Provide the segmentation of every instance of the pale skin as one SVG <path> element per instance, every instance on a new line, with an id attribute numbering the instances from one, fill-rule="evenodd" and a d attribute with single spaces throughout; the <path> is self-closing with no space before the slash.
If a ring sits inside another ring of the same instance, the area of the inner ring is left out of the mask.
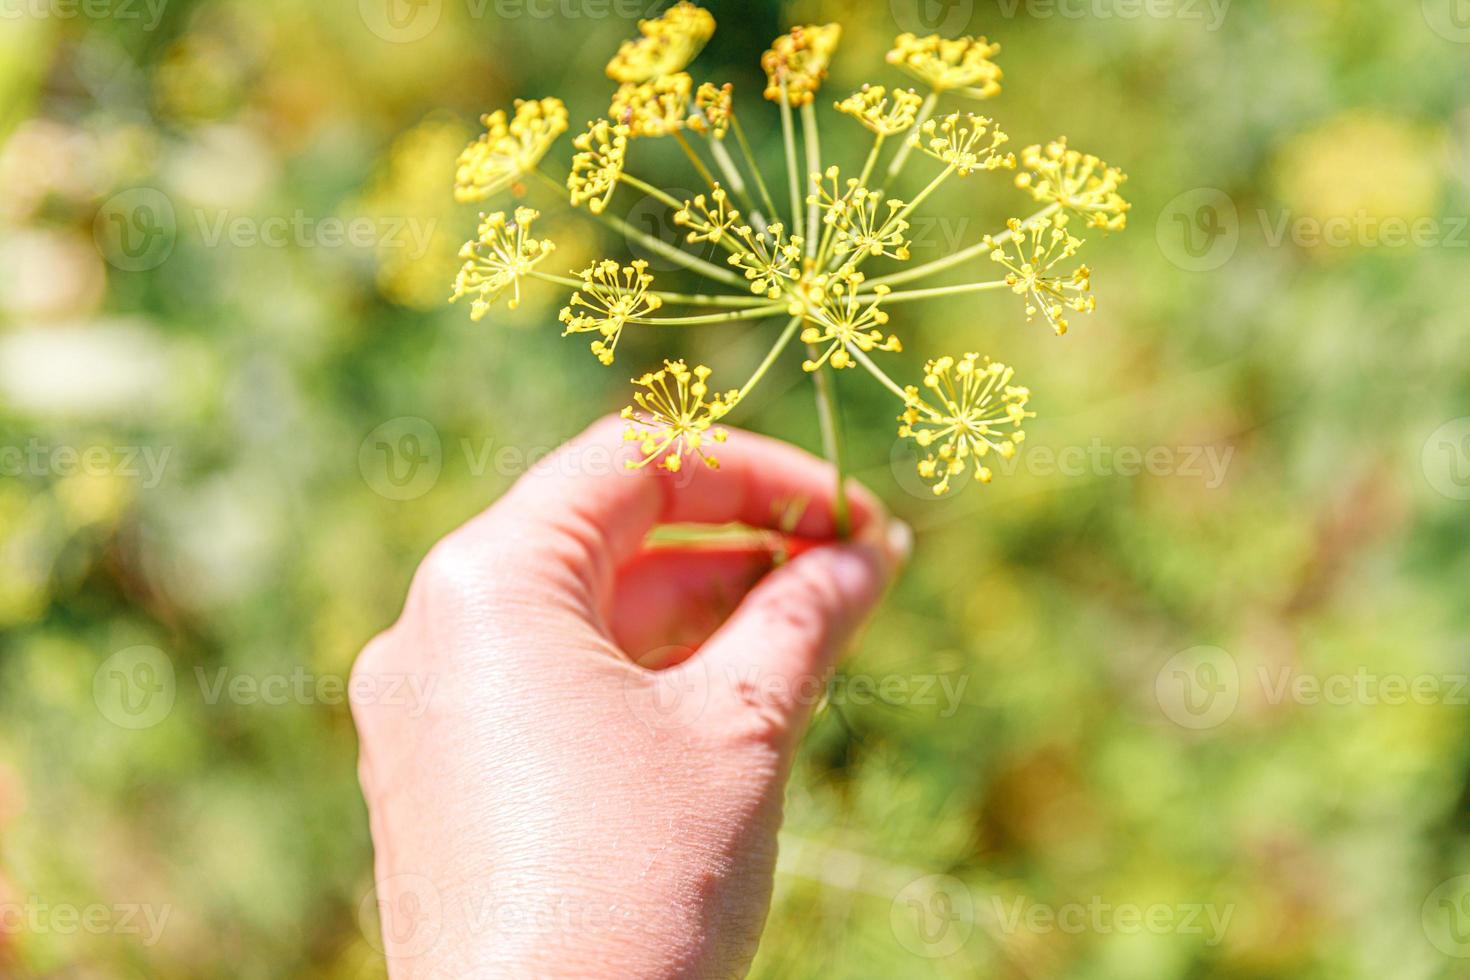
<path id="1" fill-rule="evenodd" d="M 609 417 L 572 440 L 486 510 L 439 542 L 421 563 L 398 621 L 366 647 L 355 666 L 353 712 L 361 740 L 360 775 L 370 813 L 382 941 L 392 978 L 742 976 L 753 958 L 770 904 L 784 789 L 792 756 L 840 651 L 873 609 L 909 551 L 908 531 L 860 487 L 849 485 L 853 538 L 834 541 L 832 472 L 826 463 L 778 441 L 733 429 L 713 471 L 689 459 L 681 473 L 622 467 L 637 448 L 622 441 L 622 422 Z M 767 551 L 651 548 L 644 538 L 657 523 L 737 523 L 774 528 L 801 501 L 792 536 L 817 542 L 774 568 Z M 406 677 L 429 695 L 420 701 L 386 696 L 389 679 Z"/>

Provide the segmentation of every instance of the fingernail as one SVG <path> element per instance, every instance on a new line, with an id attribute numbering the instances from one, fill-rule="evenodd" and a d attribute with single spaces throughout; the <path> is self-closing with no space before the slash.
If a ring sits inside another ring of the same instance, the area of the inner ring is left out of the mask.
<path id="1" fill-rule="evenodd" d="M 886 529 L 886 546 L 891 560 L 897 564 L 906 563 L 912 553 L 913 543 L 913 532 L 911 527 L 901 519 L 891 518 Z"/>

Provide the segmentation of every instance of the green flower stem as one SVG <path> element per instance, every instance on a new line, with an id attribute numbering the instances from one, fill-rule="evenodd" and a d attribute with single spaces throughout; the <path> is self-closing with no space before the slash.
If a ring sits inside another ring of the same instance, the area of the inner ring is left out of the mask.
<path id="1" fill-rule="evenodd" d="M 648 250 L 672 261 L 691 271 L 709 278 L 742 288 L 746 288 L 746 283 L 739 275 L 687 253 L 676 246 L 662 241 L 635 228 L 622 219 L 604 212 L 592 213 L 592 216 L 615 230 L 631 241 L 637 241 Z M 564 184 L 539 169 L 533 173 L 564 197 L 569 199 L 569 192 Z"/>
<path id="2" fill-rule="evenodd" d="M 723 176 L 758 229 L 763 230 L 766 224 L 764 216 L 755 202 L 735 162 L 724 146 L 724 142 L 709 135 L 707 141 L 711 154 Z"/>
<path id="3" fill-rule="evenodd" d="M 884 372 L 856 345 L 848 344 L 847 349 L 850 354 L 881 383 L 907 404 L 909 395 Z"/>
<path id="4" fill-rule="evenodd" d="M 847 539 L 852 531 L 846 488 L 846 464 L 841 428 L 840 407 L 835 387 L 835 369 L 825 365 L 813 373 L 816 391 L 817 408 L 825 455 L 832 464 L 836 473 L 836 485 L 833 507 L 833 515 L 836 534 L 839 539 Z M 808 359 L 815 361 L 819 353 L 813 345 L 807 344 Z"/>
<path id="5" fill-rule="evenodd" d="M 1014 235 L 1007 229 L 1001 233 L 952 254 L 925 264 L 867 281 L 869 287 L 882 284 L 890 285 L 905 282 L 947 269 L 967 261 L 978 255 L 988 254 L 994 247 L 1008 242 Z M 1022 221 L 1023 229 L 1052 216 L 1061 206 L 1054 203 Z"/>
<path id="6" fill-rule="evenodd" d="M 701 160 L 682 132 L 676 129 L 672 132 L 675 139 L 701 177 L 713 191 L 718 186 L 713 176 Z"/>
<path id="7" fill-rule="evenodd" d="M 757 187 L 771 220 L 779 220 L 779 212 L 774 203 L 744 132 L 737 115 L 732 114 L 731 119 L 733 129 L 747 164 L 753 174 Z"/>
<path id="8" fill-rule="evenodd" d="M 859 185 L 865 187 L 878 158 L 886 136 L 881 132 L 875 134 L 873 145 L 867 158 L 858 180 Z"/>
<path id="9" fill-rule="evenodd" d="M 921 127 L 932 114 L 937 103 L 939 92 L 931 91 L 922 104 L 916 116 L 915 121 L 910 130 L 912 137 L 903 141 L 899 149 L 890 163 L 886 175 L 885 182 L 892 182 L 900 172 L 910 152 L 922 136 Z"/>
<path id="10" fill-rule="evenodd" d="M 884 231 L 898 222 L 905 219 L 935 190 L 955 171 L 954 165 L 950 164 L 930 181 L 920 193 L 907 203 L 889 221 L 885 222 Z"/>
<path id="11" fill-rule="evenodd" d="M 737 393 L 736 401 L 743 399 L 760 381 L 796 333 L 803 318 L 799 316 L 794 316 L 789 321 L 763 360 L 752 375 Z"/>
<path id="12" fill-rule="evenodd" d="M 818 215 L 817 186 L 821 172 L 820 142 L 818 124 L 813 101 L 808 101 L 800 108 L 808 174 L 808 205 L 806 226 L 810 231 L 805 246 L 806 255 L 810 258 L 816 255 Z"/>
<path id="13" fill-rule="evenodd" d="M 527 274 L 531 277 L 547 282 L 579 289 L 586 285 L 582 280 L 571 277 L 545 273 L 534 270 L 530 270 Z"/>
<path id="14" fill-rule="evenodd" d="M 801 208 L 795 139 L 791 108 L 783 79 L 781 89 L 780 108 L 791 211 L 792 235 L 803 235 L 803 221 Z"/>
<path id="15" fill-rule="evenodd" d="M 677 211 L 684 207 L 684 203 L 673 197 L 662 190 L 630 174 L 624 172 L 619 174 L 618 180 L 660 201 L 672 209 Z"/>
<path id="16" fill-rule="evenodd" d="M 634 323 L 666 326 L 681 325 L 697 325 L 759 319 L 775 313 L 784 312 L 787 308 L 785 303 L 780 303 L 726 312 L 682 317 L 645 317 L 629 318 L 628 322 Z"/>
<path id="17" fill-rule="evenodd" d="M 689 294 L 661 291 L 653 291 L 650 295 L 655 295 L 665 302 L 698 306 L 711 306 L 744 308 L 764 305 L 767 301 L 763 298 L 747 294 L 742 296 Z"/>
<path id="18" fill-rule="evenodd" d="M 1011 285 L 1005 279 L 981 282 L 963 283 L 954 285 L 893 292 L 881 297 L 874 293 L 859 294 L 856 298 L 860 301 L 866 302 L 880 298 L 883 306 L 908 301 L 950 295 L 1007 288 Z"/>

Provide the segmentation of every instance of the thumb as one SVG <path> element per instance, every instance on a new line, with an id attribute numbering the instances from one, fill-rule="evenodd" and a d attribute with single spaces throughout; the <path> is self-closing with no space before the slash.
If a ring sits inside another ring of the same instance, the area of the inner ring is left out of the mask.
<path id="1" fill-rule="evenodd" d="M 711 689 L 729 694 L 737 711 L 753 710 L 782 737 L 795 737 L 824 691 L 828 674 L 846 642 L 868 617 L 911 549 L 911 531 L 902 521 L 869 520 L 861 535 L 848 542 L 826 544 L 801 553 L 766 576 L 746 596 L 732 616 L 708 640 L 697 655 L 706 671 Z"/>

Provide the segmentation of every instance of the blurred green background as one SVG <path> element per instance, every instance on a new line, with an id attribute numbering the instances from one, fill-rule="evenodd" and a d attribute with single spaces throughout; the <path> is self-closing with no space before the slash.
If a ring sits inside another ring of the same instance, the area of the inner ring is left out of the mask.
<path id="1" fill-rule="evenodd" d="M 894 436 L 892 399 L 857 370 L 841 380 L 855 470 L 918 529 L 917 558 L 850 660 L 849 678 L 890 682 L 886 702 L 849 682 L 816 721 L 793 777 L 776 900 L 755 972 L 760 976 L 1427 978 L 1470 975 L 1466 584 L 1470 579 L 1470 16 L 1457 0 L 1153 0 L 711 3 L 720 30 L 693 68 L 697 80 L 734 81 L 741 115 L 777 174 L 777 113 L 759 98 L 758 54 L 790 23 L 841 21 L 845 35 L 820 101 L 829 160 L 856 167 L 868 137 L 829 104 L 863 82 L 900 83 L 882 57 L 898 31 L 986 34 L 1001 43 L 1006 91 L 984 107 L 1022 146 L 1061 134 L 1129 172 L 1130 228 L 1087 243 L 1100 309 L 1058 340 L 1006 293 L 895 307 L 897 377 L 915 379 L 925 356 L 976 348 L 1015 365 L 1038 413 L 1016 471 L 933 501 Z M 521 308 L 474 323 L 444 300 L 476 210 L 451 201 L 452 161 L 483 113 L 520 97 L 563 96 L 577 128 L 607 104 L 602 65 L 650 5 L 594 0 L 302 4 L 285 0 L 13 0 L 0 9 L 0 915 L 3 975 L 87 977 L 370 977 L 384 974 L 372 927 L 370 848 L 342 682 L 358 648 L 394 618 L 415 565 L 434 540 L 494 499 L 533 458 L 627 399 L 626 379 L 668 353 L 700 358 L 733 380 L 758 360 L 771 329 L 629 333 L 608 370 L 554 323 L 563 292 L 534 284 Z M 1003 174 L 948 185 L 914 259 L 934 258 L 1031 209 Z M 734 422 L 817 447 L 809 391 L 792 357 Z M 626 249 L 532 192 L 565 270 Z M 652 147 L 637 168 L 694 187 L 669 147 Z M 210 696 L 221 677 L 245 693 Z"/>

